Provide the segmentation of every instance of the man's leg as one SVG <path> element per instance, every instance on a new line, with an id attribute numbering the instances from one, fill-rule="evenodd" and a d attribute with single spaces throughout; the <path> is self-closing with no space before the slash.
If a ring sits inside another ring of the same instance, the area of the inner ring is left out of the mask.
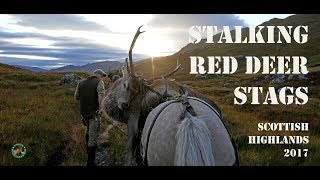
<path id="1" fill-rule="evenodd" d="M 85 143 L 86 151 L 88 154 L 89 148 L 89 144 L 88 146 L 89 138 L 89 126 L 87 126 L 86 129 L 85 138 L 86 142 Z"/>
<path id="2" fill-rule="evenodd" d="M 82 115 L 81 114 L 81 119 L 83 123 L 83 124 L 86 128 L 85 133 L 85 145 L 86 151 L 88 154 L 88 148 L 89 134 L 89 128 L 88 123 L 89 125 L 89 119 L 86 117 Z"/>
<path id="3" fill-rule="evenodd" d="M 96 115 L 92 117 L 94 118 L 90 118 L 89 123 L 89 130 L 88 151 L 88 158 L 87 165 L 90 166 L 95 166 L 95 158 L 97 147 L 97 140 L 99 136 L 100 130 L 101 119 L 99 115 Z"/>

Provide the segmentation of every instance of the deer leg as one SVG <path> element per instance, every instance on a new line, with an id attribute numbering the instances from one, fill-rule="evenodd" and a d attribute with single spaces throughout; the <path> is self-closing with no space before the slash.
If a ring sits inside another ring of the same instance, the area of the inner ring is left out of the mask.
<path id="1" fill-rule="evenodd" d="M 128 136 L 127 147 L 126 162 L 125 166 L 131 166 L 132 164 L 132 160 L 133 154 L 135 150 L 136 144 L 135 142 L 137 138 L 138 132 L 138 119 L 132 118 L 134 119 L 129 119 L 127 124 L 128 128 Z"/>
<path id="2" fill-rule="evenodd" d="M 144 165 L 143 163 L 143 159 L 142 159 L 140 146 L 141 140 L 142 132 L 146 119 L 146 117 L 142 116 L 141 116 L 138 123 L 138 134 L 134 144 L 135 144 L 135 156 L 136 162 L 138 166 L 142 166 Z"/>

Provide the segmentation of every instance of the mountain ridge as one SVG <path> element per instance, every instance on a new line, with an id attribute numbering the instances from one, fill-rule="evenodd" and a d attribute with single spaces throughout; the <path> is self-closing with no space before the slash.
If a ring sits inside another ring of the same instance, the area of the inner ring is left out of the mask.
<path id="1" fill-rule="evenodd" d="M 13 65 L 16 67 L 17 67 L 28 70 L 35 72 L 44 72 L 48 71 L 48 70 L 37 67 L 31 66 L 17 65 Z"/>
<path id="2" fill-rule="evenodd" d="M 120 68 L 120 67 L 124 64 L 117 61 L 104 61 L 100 62 L 91 63 L 81 66 L 69 65 L 54 69 L 49 70 L 52 72 L 86 72 L 91 73 L 96 69 L 101 69 L 106 72 L 110 70 L 112 70 Z"/>

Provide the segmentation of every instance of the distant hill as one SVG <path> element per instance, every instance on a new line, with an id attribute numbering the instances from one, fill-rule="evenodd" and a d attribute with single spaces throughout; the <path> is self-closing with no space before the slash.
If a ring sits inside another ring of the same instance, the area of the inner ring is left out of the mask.
<path id="1" fill-rule="evenodd" d="M 48 70 L 36 67 L 27 66 L 19 65 L 13 65 L 15 66 L 23 69 L 30 70 L 34 72 L 44 72 L 48 71 Z"/>
<path id="2" fill-rule="evenodd" d="M 109 69 L 110 67 L 110 70 L 117 69 L 121 67 L 122 65 L 123 64 L 117 61 L 104 61 L 102 62 L 98 62 L 85 65 L 81 66 L 77 66 L 71 65 L 66 66 L 54 69 L 49 70 L 51 71 L 58 72 L 85 72 L 92 73 L 94 70 L 99 68 L 105 71 L 105 72 L 109 71 Z"/>
<path id="3" fill-rule="evenodd" d="M 22 68 L 6 64 L 0 63 L 0 77 L 2 74 L 6 74 L 14 72 L 31 72 L 25 69 L 22 69 Z"/>

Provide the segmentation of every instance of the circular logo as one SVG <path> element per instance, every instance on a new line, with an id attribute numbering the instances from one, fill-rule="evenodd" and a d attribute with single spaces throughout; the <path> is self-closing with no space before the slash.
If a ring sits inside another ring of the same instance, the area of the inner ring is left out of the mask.
<path id="1" fill-rule="evenodd" d="M 23 158 L 26 154 L 27 151 L 26 148 L 23 144 L 15 144 L 11 149 L 11 151 L 12 155 L 16 158 Z"/>

